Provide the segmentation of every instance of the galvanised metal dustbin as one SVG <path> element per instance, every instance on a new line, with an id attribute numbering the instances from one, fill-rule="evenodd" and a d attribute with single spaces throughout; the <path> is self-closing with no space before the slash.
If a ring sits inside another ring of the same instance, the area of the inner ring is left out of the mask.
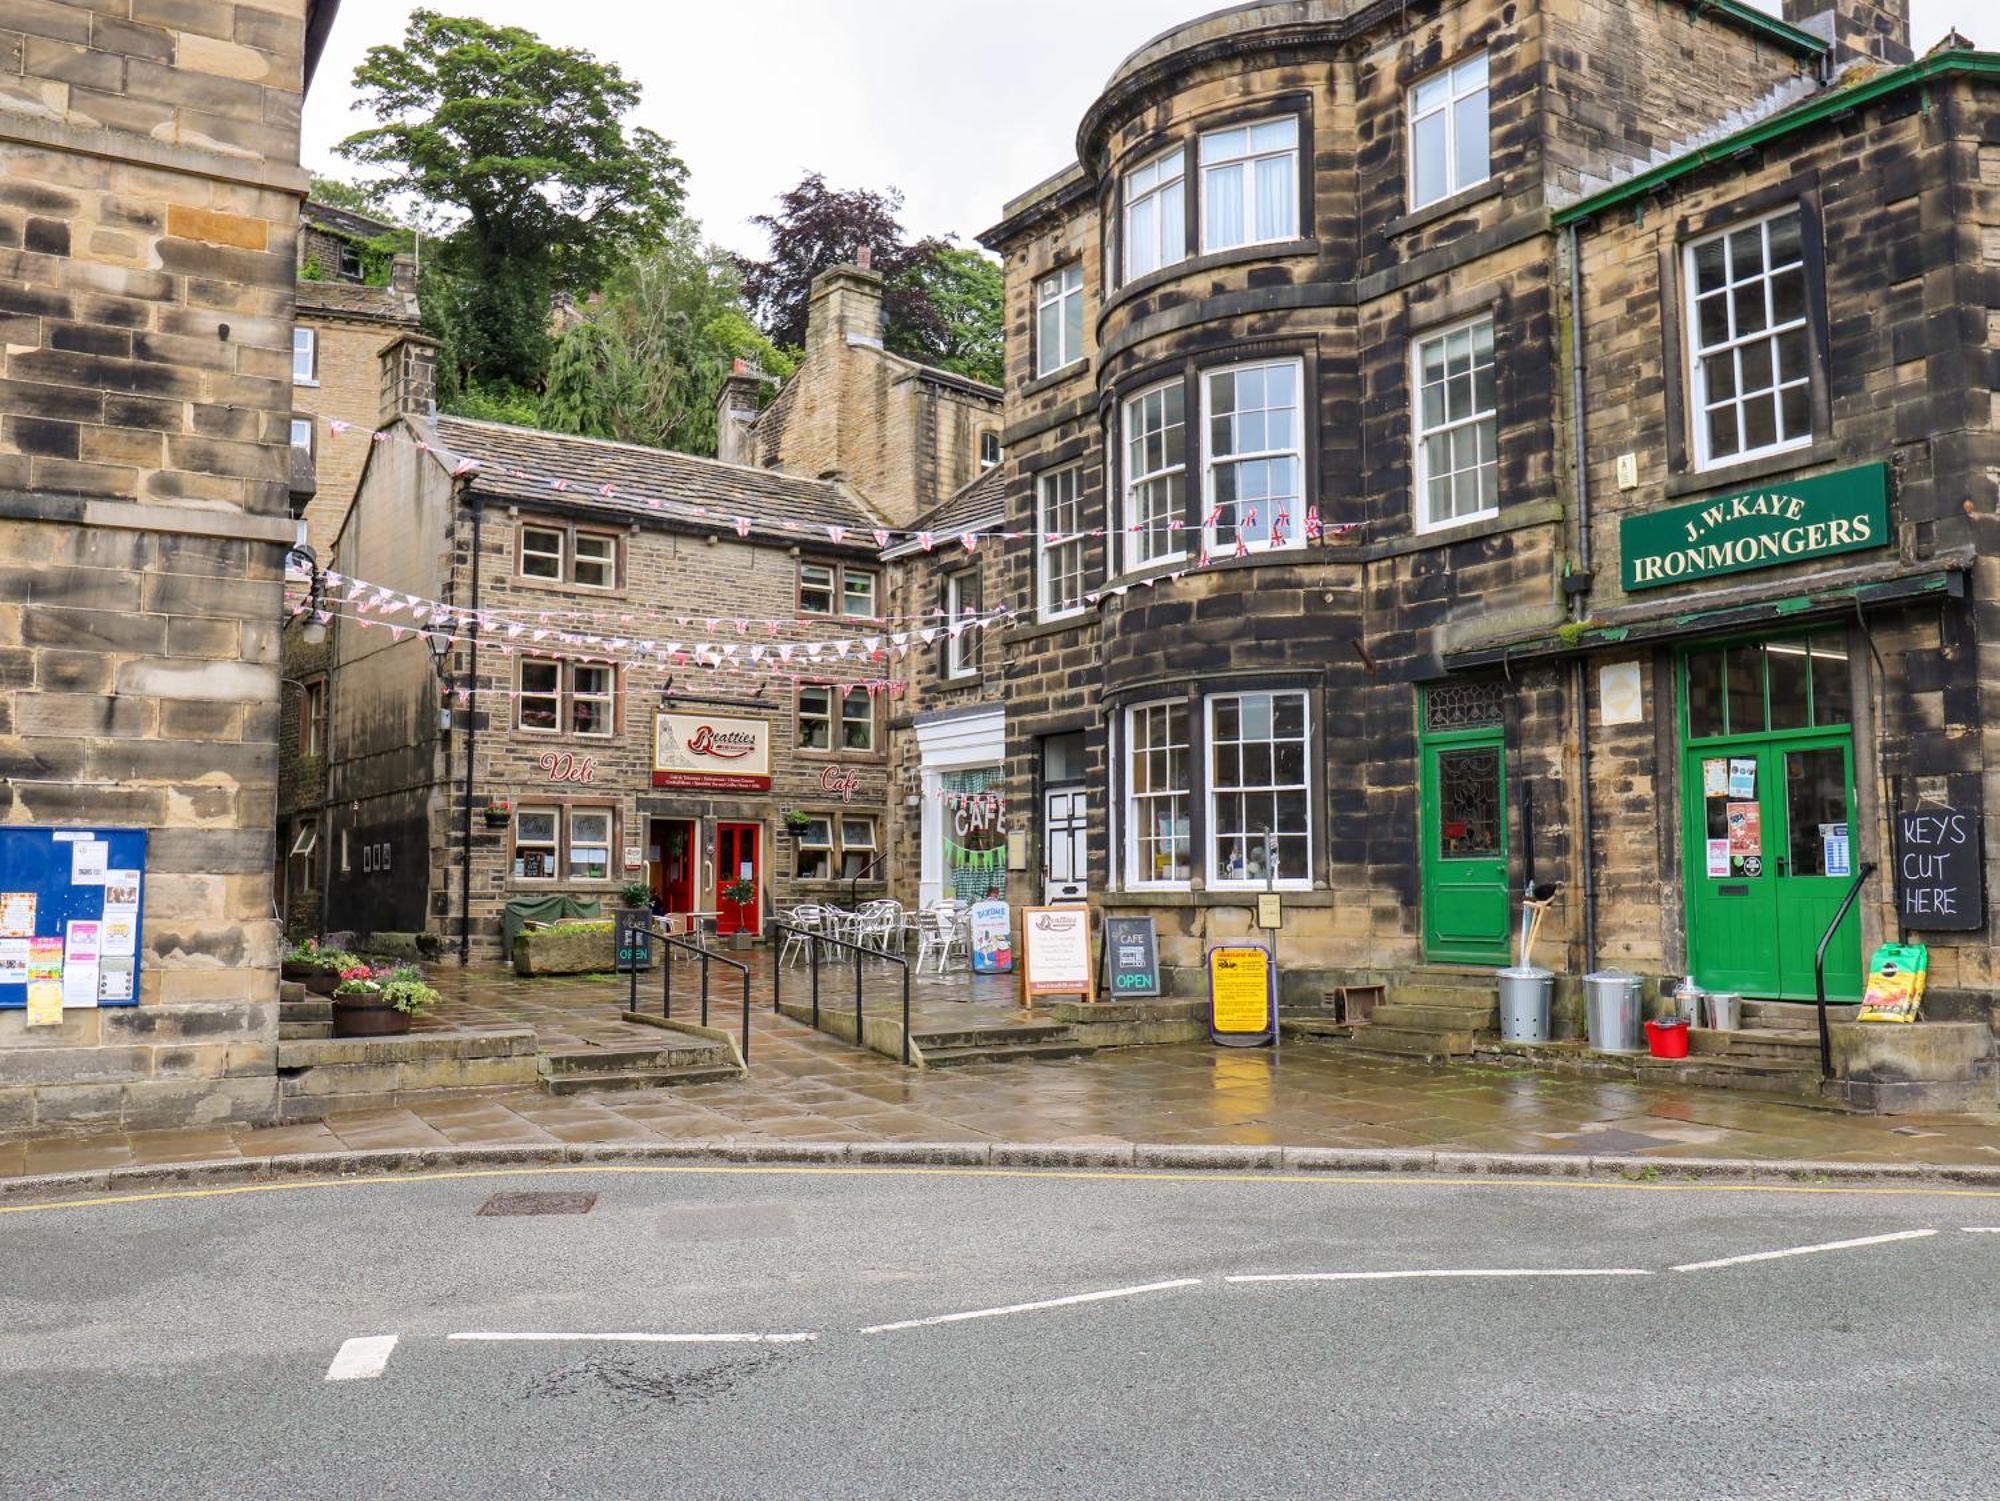
<path id="1" fill-rule="evenodd" d="M 1536 966 L 1504 968 L 1498 971 L 1500 1028 L 1503 1041 L 1537 1043 L 1549 1041 L 1554 976 L 1552 971 Z"/>
<path id="2" fill-rule="evenodd" d="M 1585 977 L 1588 1046 L 1595 1051 L 1615 1053 L 1635 1053 L 1645 1051 L 1642 1033 L 1641 982 L 1638 977 L 1616 969 L 1591 973 Z"/>

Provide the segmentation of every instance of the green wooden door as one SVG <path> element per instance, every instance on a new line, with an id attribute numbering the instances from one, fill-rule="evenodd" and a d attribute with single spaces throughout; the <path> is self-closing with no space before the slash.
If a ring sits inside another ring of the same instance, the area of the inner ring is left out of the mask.
<path id="1" fill-rule="evenodd" d="M 1508 880 L 1504 739 L 1501 729 L 1495 727 L 1426 738 L 1421 746 L 1421 862 L 1424 953 L 1429 960 L 1497 965 L 1509 962 L 1510 894 Z"/>
<path id="2" fill-rule="evenodd" d="M 1702 648 L 1686 653 L 1682 663 L 1683 808 L 1689 949 L 1694 978 L 1706 988 L 1776 999 L 1813 999 L 1815 949 L 1850 885 L 1857 858 L 1848 665 L 1843 632 Z M 1851 913 L 1828 948 L 1827 992 L 1830 999 L 1858 999 L 1863 985 L 1859 917 Z"/>

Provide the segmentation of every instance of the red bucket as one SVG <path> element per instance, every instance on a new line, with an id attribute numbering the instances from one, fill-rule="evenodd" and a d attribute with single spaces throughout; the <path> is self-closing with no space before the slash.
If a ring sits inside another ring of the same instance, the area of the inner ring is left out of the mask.
<path id="1" fill-rule="evenodd" d="M 1645 1023 L 1651 1055 L 1662 1058 L 1681 1059 L 1689 1056 L 1689 1026 L 1685 1021 L 1671 1020 L 1667 1021 L 1649 1021 Z"/>

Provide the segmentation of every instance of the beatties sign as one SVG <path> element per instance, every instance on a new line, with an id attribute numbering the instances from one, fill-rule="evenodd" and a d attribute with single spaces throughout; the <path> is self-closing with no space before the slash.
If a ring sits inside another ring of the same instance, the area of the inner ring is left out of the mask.
<path id="1" fill-rule="evenodd" d="M 765 720 L 660 712 L 655 718 L 653 785 L 704 790 L 767 791 L 771 787 L 769 722 Z"/>

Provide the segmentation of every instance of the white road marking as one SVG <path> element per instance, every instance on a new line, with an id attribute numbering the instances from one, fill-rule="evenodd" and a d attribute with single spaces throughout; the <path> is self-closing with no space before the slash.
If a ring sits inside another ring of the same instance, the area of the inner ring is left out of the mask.
<path id="1" fill-rule="evenodd" d="M 1934 1236 L 1936 1230 L 1928 1228 L 1756 1253 L 1674 1266 L 1672 1270 L 1682 1272 L 1710 1269 L 1817 1253 L 1871 1246 Z"/>
<path id="2" fill-rule="evenodd" d="M 1965 1233 L 1985 1233 L 2000 1234 L 2000 1226 L 1994 1227 L 1962 1227 Z"/>
<path id="3" fill-rule="evenodd" d="M 770 1333 L 722 1333 L 700 1334 L 649 1332 L 452 1332 L 447 1335 L 448 1341 L 485 1342 L 609 1342 L 680 1344 L 783 1344 L 815 1341 L 819 1336 L 810 1332 Z"/>
<path id="4" fill-rule="evenodd" d="M 935 1316 L 866 1327 L 858 1331 L 863 1334 L 873 1334 L 1089 1303 L 1199 1285 L 1203 1279 L 1189 1278 L 1076 1295 L 1041 1301 Z"/>
<path id="5" fill-rule="evenodd" d="M 1253 1283 L 1392 1280 L 1436 1278 L 1555 1278 L 1647 1276 L 1653 1274 L 1650 1270 L 1627 1268 L 1592 1268 L 1588 1269 L 1455 1269 L 1331 1272 L 1233 1275 L 1223 1279 L 1230 1283 Z"/>
<path id="6" fill-rule="evenodd" d="M 324 1378 L 327 1382 L 377 1378 L 382 1375 L 399 1339 L 398 1334 L 350 1338 L 343 1343 L 329 1367 Z"/>

